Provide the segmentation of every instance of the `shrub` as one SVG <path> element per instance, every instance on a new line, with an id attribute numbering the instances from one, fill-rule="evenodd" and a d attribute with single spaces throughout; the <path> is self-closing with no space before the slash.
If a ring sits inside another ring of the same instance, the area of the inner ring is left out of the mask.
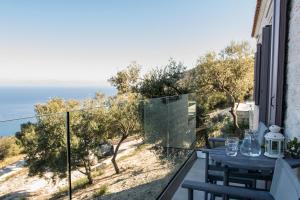
<path id="1" fill-rule="evenodd" d="M 21 151 L 20 146 L 16 144 L 16 138 L 14 137 L 0 137 L 0 160 L 3 160 L 8 157 L 17 155 L 21 153 Z"/>
<path id="2" fill-rule="evenodd" d="M 104 173 L 102 170 L 98 169 L 96 169 L 96 170 L 92 172 L 92 176 L 95 177 L 103 175 Z"/>
<path id="3" fill-rule="evenodd" d="M 75 190 L 83 188 L 89 184 L 89 182 L 87 178 L 85 177 L 81 178 L 80 178 L 74 181 L 72 181 L 72 190 Z M 64 186 L 59 188 L 59 193 L 67 193 L 68 191 L 68 185 L 66 185 Z"/>
<path id="4" fill-rule="evenodd" d="M 106 187 L 108 186 L 104 185 L 102 186 L 98 189 L 97 189 L 93 195 L 94 198 L 101 196 L 102 196 L 107 193 L 108 188 Z"/>

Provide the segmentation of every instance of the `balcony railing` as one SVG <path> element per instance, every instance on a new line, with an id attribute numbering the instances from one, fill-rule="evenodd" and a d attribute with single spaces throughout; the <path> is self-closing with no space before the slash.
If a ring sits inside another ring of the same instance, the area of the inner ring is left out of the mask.
<path id="1" fill-rule="evenodd" d="M 187 160 L 191 155 L 196 138 L 196 103 L 190 94 L 143 100 L 133 105 L 127 105 L 125 100 L 122 104 L 113 104 L 107 103 L 95 106 L 95 104 L 85 105 L 84 109 L 71 109 L 67 112 L 53 113 L 45 107 L 41 108 L 45 114 L 36 116 L 10 120 L 0 121 L 0 157 L 2 152 L 4 158 L 0 162 L 0 198 L 21 198 L 56 199 L 60 198 L 87 199 L 101 197 L 101 199 L 156 199 L 166 187 L 178 170 Z"/>

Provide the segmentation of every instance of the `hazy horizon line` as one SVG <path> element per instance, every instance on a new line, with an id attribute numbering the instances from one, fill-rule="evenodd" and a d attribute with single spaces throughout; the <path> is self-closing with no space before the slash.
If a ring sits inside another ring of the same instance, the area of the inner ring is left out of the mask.
<path id="1" fill-rule="evenodd" d="M 108 81 L 104 81 L 102 80 L 98 81 L 78 80 L 65 80 L 67 81 L 61 80 L 56 80 L 52 79 L 54 80 L 0 80 L 0 87 L 48 87 L 97 87 L 114 88 L 114 87 L 110 85 Z"/>

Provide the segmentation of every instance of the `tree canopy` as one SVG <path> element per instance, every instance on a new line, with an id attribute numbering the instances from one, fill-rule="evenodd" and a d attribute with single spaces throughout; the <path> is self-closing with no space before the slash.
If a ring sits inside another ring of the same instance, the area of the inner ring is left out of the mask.
<path id="1" fill-rule="evenodd" d="M 236 108 L 235 103 L 239 103 L 244 100 L 251 95 L 253 88 L 254 64 L 253 53 L 250 46 L 247 42 L 232 42 L 231 44 L 217 54 L 218 53 L 212 52 L 208 53 L 199 59 L 198 64 L 196 68 L 195 88 L 198 94 L 203 96 L 203 98 L 208 98 L 214 95 L 220 95 L 226 97 L 227 101 L 231 108 L 230 112 L 233 117 L 235 127 L 239 128 L 237 123 L 236 112 Z"/>
<path id="2" fill-rule="evenodd" d="M 158 97 L 169 96 L 184 94 L 188 93 L 191 89 L 183 83 L 186 68 L 181 62 L 177 62 L 171 58 L 169 62 L 165 67 L 153 69 L 143 77 L 143 80 L 139 83 L 138 92 L 145 97 L 150 98 Z"/>
<path id="3" fill-rule="evenodd" d="M 26 163 L 29 168 L 29 175 L 43 175 L 47 172 L 53 172 L 53 178 L 59 177 L 61 178 L 66 176 L 67 159 L 66 130 L 66 112 L 70 111 L 71 146 L 72 156 L 71 165 L 72 169 L 76 169 L 86 175 L 90 183 L 92 183 L 91 170 L 91 162 L 90 154 L 95 152 L 97 147 L 107 136 L 107 122 L 106 111 L 104 107 L 95 108 L 94 105 L 103 102 L 103 96 L 98 94 L 95 99 L 86 101 L 82 105 L 79 101 L 73 100 L 66 101 L 62 99 L 56 98 L 52 99 L 45 104 L 40 104 L 35 106 L 36 118 L 37 119 L 36 123 L 29 122 L 21 125 L 21 131 L 15 134 L 25 153 L 26 153 Z"/>
<path id="4" fill-rule="evenodd" d="M 138 80 L 140 77 L 140 71 L 141 67 L 136 62 L 132 62 L 126 69 L 118 72 L 117 73 L 116 75 L 112 77 L 108 80 L 111 84 L 113 86 L 117 88 L 118 94 L 122 94 L 135 91 Z"/>

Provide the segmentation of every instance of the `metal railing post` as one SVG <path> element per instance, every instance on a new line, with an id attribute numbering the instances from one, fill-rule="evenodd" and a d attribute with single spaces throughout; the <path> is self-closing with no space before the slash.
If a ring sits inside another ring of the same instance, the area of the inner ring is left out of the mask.
<path id="1" fill-rule="evenodd" d="M 72 194 L 71 179 L 71 156 L 70 139 L 70 114 L 71 113 L 67 112 L 66 119 L 66 123 L 67 139 L 67 159 L 68 175 L 68 180 L 69 188 L 68 192 L 69 196 L 69 200 L 73 199 L 72 198 Z"/>

